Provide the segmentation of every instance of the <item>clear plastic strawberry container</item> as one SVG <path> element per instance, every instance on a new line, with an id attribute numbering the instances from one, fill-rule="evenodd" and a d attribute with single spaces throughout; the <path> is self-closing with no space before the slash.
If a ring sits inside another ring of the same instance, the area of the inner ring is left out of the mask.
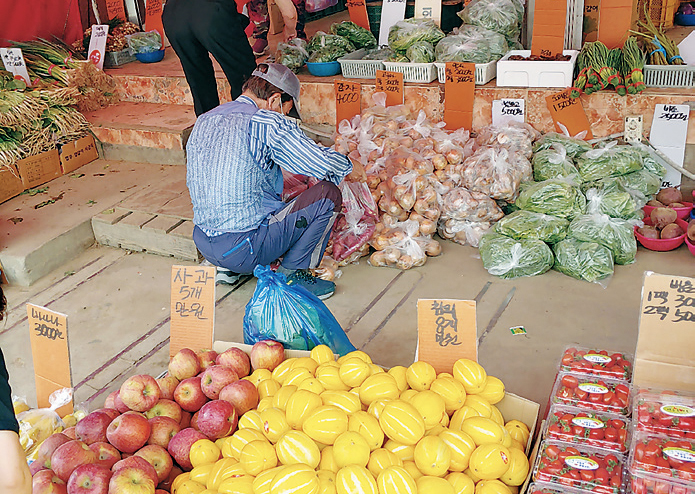
<path id="1" fill-rule="evenodd" d="M 660 481 L 665 484 L 674 483 L 684 488 L 695 489 L 695 440 L 689 440 L 681 438 L 674 438 L 660 434 L 654 434 L 636 433 L 631 448 L 628 464 L 629 473 L 638 478 L 650 477 L 654 481 Z"/>
<path id="2" fill-rule="evenodd" d="M 626 417 L 621 415 L 595 411 L 557 404 L 552 406 L 547 418 L 545 428 L 545 437 L 548 439 L 589 446 L 623 454 L 627 454 L 630 440 L 630 420 Z"/>
<path id="3" fill-rule="evenodd" d="M 626 492 L 634 494 L 695 494 L 695 486 L 691 483 L 683 483 L 654 476 L 643 473 L 628 473 L 628 480 Z"/>
<path id="4" fill-rule="evenodd" d="M 635 394 L 633 406 L 633 417 L 636 431 L 658 434 L 663 434 L 673 437 L 695 440 L 695 397 L 668 391 L 660 392 L 641 390 Z"/>
<path id="5" fill-rule="evenodd" d="M 607 379 L 594 376 L 580 375 L 569 373 L 559 373 L 550 397 L 552 403 L 579 407 L 600 412 L 608 412 L 628 416 L 630 412 L 630 385 L 624 381 Z"/>
<path id="6" fill-rule="evenodd" d="M 582 494 L 587 492 L 579 489 L 574 489 L 564 486 L 560 486 L 542 482 L 533 482 L 528 486 L 527 494 Z"/>
<path id="7" fill-rule="evenodd" d="M 629 354 L 604 350 L 595 348 L 573 347 L 568 347 L 563 353 L 560 364 L 560 372 L 569 372 L 580 374 L 592 375 L 604 378 L 619 379 L 630 382 L 632 375 L 634 357 Z"/>
<path id="8" fill-rule="evenodd" d="M 542 482 L 561 487 L 568 487 L 598 494 L 620 494 L 623 484 L 623 455 L 585 446 L 574 445 L 556 441 L 545 440 L 540 447 L 533 471 L 533 482 Z"/>

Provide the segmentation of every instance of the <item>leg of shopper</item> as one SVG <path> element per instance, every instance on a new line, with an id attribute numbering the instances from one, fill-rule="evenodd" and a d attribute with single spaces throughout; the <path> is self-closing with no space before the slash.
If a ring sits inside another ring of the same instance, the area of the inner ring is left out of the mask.
<path id="1" fill-rule="evenodd" d="M 296 27 L 297 37 L 306 40 L 307 36 L 305 32 L 306 6 L 306 0 L 293 0 L 297 13 L 297 22 Z"/>
<path id="2" fill-rule="evenodd" d="M 255 56 L 260 56 L 264 54 L 268 46 L 267 38 L 270 26 L 270 21 L 267 0 L 249 0 L 247 7 L 249 13 L 249 17 L 254 26 L 253 37 L 254 41 L 253 46 L 253 52 Z"/>

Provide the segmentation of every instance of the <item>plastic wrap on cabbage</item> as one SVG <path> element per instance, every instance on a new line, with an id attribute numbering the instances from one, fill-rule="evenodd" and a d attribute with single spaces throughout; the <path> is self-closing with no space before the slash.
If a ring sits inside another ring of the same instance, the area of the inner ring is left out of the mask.
<path id="1" fill-rule="evenodd" d="M 438 43 L 435 50 L 436 62 L 463 62 L 483 64 L 493 60 L 488 40 L 480 36 L 474 40 L 470 36 L 456 35 L 449 35 Z"/>
<path id="2" fill-rule="evenodd" d="M 612 251 L 615 263 L 623 265 L 634 262 L 637 249 L 637 245 L 632 224 L 625 220 L 610 217 L 604 214 L 580 215 L 569 224 L 568 236 L 586 242 L 596 242 L 607 247 Z"/>
<path id="3" fill-rule="evenodd" d="M 555 144 L 561 144 L 569 156 L 573 159 L 575 159 L 586 152 L 592 150 L 592 146 L 584 140 L 572 137 L 566 136 L 563 134 L 553 132 L 543 135 L 534 145 L 533 151 L 536 152 L 543 150 L 548 149 Z"/>
<path id="4" fill-rule="evenodd" d="M 516 205 L 521 209 L 566 218 L 571 220 L 576 217 L 584 213 L 586 206 L 586 200 L 580 189 L 569 181 L 564 179 L 553 179 L 530 184 L 522 187 Z"/>
<path id="5" fill-rule="evenodd" d="M 586 191 L 587 205 L 587 214 L 605 214 L 614 218 L 631 219 L 642 219 L 642 215 L 637 203 L 633 197 L 629 192 L 615 188 L 611 189 L 607 188 L 603 189 L 597 189 L 593 188 Z"/>
<path id="6" fill-rule="evenodd" d="M 349 53 L 355 51 L 355 46 L 345 37 L 318 31 L 311 39 L 307 46 L 307 50 L 311 53 L 325 47 L 338 47 L 343 49 Z"/>
<path id="7" fill-rule="evenodd" d="M 665 177 L 667 170 L 648 147 L 645 146 L 641 144 L 633 144 L 633 150 L 640 158 L 642 160 L 643 168 L 647 171 L 658 177 L 661 181 Z"/>
<path id="8" fill-rule="evenodd" d="M 381 49 L 372 49 L 368 50 L 366 55 L 361 60 L 373 60 L 384 61 L 388 60 L 391 56 L 395 54 L 395 52 L 389 48 L 385 48 Z"/>
<path id="9" fill-rule="evenodd" d="M 571 159 L 567 155 L 565 148 L 560 144 L 554 144 L 551 148 L 539 150 L 533 156 L 532 161 L 534 180 L 541 181 L 557 178 L 575 176 L 579 174 Z"/>
<path id="10" fill-rule="evenodd" d="M 344 21 L 340 23 L 335 23 L 330 27 L 331 34 L 338 35 L 348 39 L 356 48 L 373 48 L 377 46 L 377 41 L 373 34 L 368 30 L 350 21 Z"/>
<path id="11" fill-rule="evenodd" d="M 495 231 L 500 234 L 508 236 L 517 240 L 526 239 L 531 239 L 540 240 L 549 243 L 555 243 L 565 238 L 569 224 L 567 219 L 541 213 L 537 213 L 529 211 L 519 210 L 503 218 L 495 224 Z"/>
<path id="12" fill-rule="evenodd" d="M 549 246 L 540 240 L 517 240 L 492 232 L 481 237 L 479 244 L 479 249 L 483 265 L 490 274 L 507 279 L 528 276 L 533 276 L 541 274 L 549 270 L 554 262 L 554 256 Z"/>
<path id="13" fill-rule="evenodd" d="M 636 191 L 647 198 L 648 198 L 660 191 L 662 178 L 644 169 L 642 169 L 616 178 L 617 180 L 627 191 Z"/>
<path id="14" fill-rule="evenodd" d="M 343 48 L 336 46 L 325 46 L 313 52 L 308 59 L 307 62 L 312 63 L 319 63 L 334 62 L 339 58 L 345 55 L 349 52 Z"/>
<path id="15" fill-rule="evenodd" d="M 489 29 L 504 35 L 507 40 L 512 40 L 518 38 L 520 31 L 520 25 L 523 19 L 523 8 L 519 3 L 512 0 L 473 0 L 458 14 L 464 23 L 478 26 Z"/>
<path id="16" fill-rule="evenodd" d="M 276 62 L 284 65 L 296 72 L 303 66 L 309 57 L 306 47 L 306 42 L 298 38 L 296 38 L 287 43 L 279 43 L 277 49 L 275 57 Z"/>
<path id="17" fill-rule="evenodd" d="M 410 18 L 396 23 L 390 28 L 388 38 L 388 44 L 391 49 L 398 51 L 404 52 L 414 43 L 418 41 L 426 41 L 435 46 L 445 35 L 432 19 Z"/>
<path id="18" fill-rule="evenodd" d="M 463 36 L 468 36 L 472 39 L 479 39 L 480 36 L 488 42 L 492 60 L 498 60 L 501 58 L 511 49 L 508 45 L 506 38 L 497 32 L 480 26 L 470 25 L 465 24 L 456 29 L 457 32 L 455 34 Z"/>
<path id="19" fill-rule="evenodd" d="M 572 238 L 568 238 L 554 245 L 555 262 L 553 269 L 577 279 L 597 283 L 610 277 L 614 271 L 614 262 L 611 250 L 604 246 L 595 242 L 585 242 Z"/>
<path id="20" fill-rule="evenodd" d="M 620 146 L 612 142 L 605 146 L 594 149 L 585 153 L 579 157 L 576 164 L 579 170 L 580 175 L 583 181 L 591 181 L 607 177 L 615 177 L 627 174 L 642 169 L 642 162 L 630 148 L 630 146 Z"/>
<path id="21" fill-rule="evenodd" d="M 434 61 L 435 55 L 434 47 L 431 42 L 423 41 L 417 41 L 409 46 L 406 51 L 406 55 L 410 62 L 415 63 L 430 63 Z"/>

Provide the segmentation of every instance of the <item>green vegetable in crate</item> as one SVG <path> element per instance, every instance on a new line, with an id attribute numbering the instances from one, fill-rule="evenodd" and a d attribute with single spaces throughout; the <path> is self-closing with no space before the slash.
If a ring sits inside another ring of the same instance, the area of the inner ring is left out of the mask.
<path id="1" fill-rule="evenodd" d="M 575 159 L 586 152 L 592 150 L 592 146 L 584 140 L 553 132 L 551 132 L 542 136 L 534 145 L 533 151 L 536 152 L 550 148 L 554 144 L 561 144 L 569 157 Z"/>
<path id="2" fill-rule="evenodd" d="M 596 148 L 581 155 L 578 159 L 576 163 L 583 181 L 591 181 L 607 177 L 615 177 L 619 176 L 642 169 L 642 162 L 632 151 L 630 146 L 620 146 L 614 141 L 602 147 Z"/>
<path id="3" fill-rule="evenodd" d="M 518 2 L 514 0 L 473 0 L 457 15 L 463 20 L 464 24 L 476 25 L 499 33 L 504 35 L 508 42 L 513 41 L 518 38 L 520 31 L 520 25 L 523 20 L 523 6 Z"/>
<path id="4" fill-rule="evenodd" d="M 504 217 L 495 224 L 495 231 L 500 234 L 508 236 L 517 240 L 526 239 L 531 239 L 540 240 L 549 243 L 555 243 L 565 238 L 569 224 L 567 219 L 529 211 L 519 210 Z"/>
<path id="5" fill-rule="evenodd" d="M 334 62 L 339 58 L 349 53 L 344 49 L 337 46 L 327 46 L 318 49 L 312 53 L 307 61 L 310 63 L 319 63 Z"/>
<path id="6" fill-rule="evenodd" d="M 387 60 L 387 61 L 391 62 L 406 63 L 410 62 L 410 61 L 406 55 L 398 52 L 392 52 L 392 53 Z"/>
<path id="7" fill-rule="evenodd" d="M 398 51 L 404 52 L 414 43 L 420 41 L 426 41 L 435 46 L 445 35 L 432 19 L 411 18 L 398 22 L 390 28 L 388 38 L 388 44 L 391 49 Z"/>
<path id="8" fill-rule="evenodd" d="M 296 38 L 287 43 L 279 43 L 277 49 L 275 57 L 276 62 L 284 65 L 296 72 L 305 64 L 309 56 L 306 50 L 306 42 L 298 38 Z"/>
<path id="9" fill-rule="evenodd" d="M 508 52 L 510 48 L 505 37 L 497 32 L 478 26 L 464 24 L 458 28 L 458 32 L 454 34 L 465 36 L 470 36 L 472 40 L 476 40 L 482 37 L 485 39 L 489 46 L 491 61 L 499 60 L 501 58 Z"/>
<path id="10" fill-rule="evenodd" d="M 342 49 L 349 53 L 355 51 L 355 46 L 345 37 L 332 34 L 328 34 L 322 31 L 318 31 L 312 38 L 308 44 L 307 49 L 310 54 L 324 47 L 337 47 Z"/>
<path id="11" fill-rule="evenodd" d="M 368 30 L 350 21 L 344 21 L 340 23 L 335 23 L 330 27 L 331 34 L 338 35 L 348 39 L 357 49 L 364 48 L 373 48 L 377 46 L 377 41 L 373 34 Z"/>
<path id="12" fill-rule="evenodd" d="M 537 152 L 533 155 L 532 162 L 534 176 L 534 180 L 541 181 L 557 178 L 576 176 L 578 175 L 578 171 L 569 157 L 564 147 L 558 143 L 547 149 L 543 149 Z"/>
<path id="13" fill-rule="evenodd" d="M 517 240 L 492 232 L 484 235 L 480 240 L 479 249 L 483 265 L 490 274 L 506 279 L 528 276 L 533 276 L 541 274 L 547 271 L 552 267 L 554 260 L 553 254 L 549 246 L 540 240 Z"/>
<path id="14" fill-rule="evenodd" d="M 644 169 L 643 169 L 618 177 L 617 176 L 617 181 L 626 189 L 631 192 L 637 192 L 644 197 L 645 202 L 650 197 L 658 192 L 661 187 L 662 178 Z"/>
<path id="15" fill-rule="evenodd" d="M 488 39 L 479 35 L 450 35 L 441 40 L 437 45 L 435 50 L 436 62 L 463 62 L 483 64 L 492 61 L 493 57 Z"/>
<path id="16" fill-rule="evenodd" d="M 576 217 L 584 213 L 586 205 L 586 199 L 577 186 L 567 179 L 551 179 L 541 182 L 533 183 L 522 187 L 521 193 L 516 201 L 516 205 L 521 209 L 566 218 L 571 220 Z"/>
<path id="17" fill-rule="evenodd" d="M 632 219 L 642 219 L 641 211 L 635 199 L 629 192 L 615 188 L 611 189 L 601 189 L 591 188 L 586 193 L 588 214 L 605 214 L 613 218 Z"/>
<path id="18" fill-rule="evenodd" d="M 568 238 L 554 245 L 555 262 L 553 268 L 558 271 L 574 278 L 590 282 L 599 282 L 611 276 L 614 271 L 614 262 L 611 250 L 604 246 L 595 242 L 585 242 L 572 238 Z"/>
<path id="19" fill-rule="evenodd" d="M 419 41 L 412 44 L 406 51 L 406 57 L 413 63 L 429 63 L 434 62 L 435 56 L 433 44 L 426 41 Z"/>
<path id="20" fill-rule="evenodd" d="M 604 214 L 592 214 L 577 217 L 570 223 L 568 236 L 586 242 L 596 242 L 607 247 L 612 251 L 615 263 L 623 265 L 634 262 L 637 249 L 637 245 L 633 230 L 633 225 L 625 220 L 610 217 Z"/>
<path id="21" fill-rule="evenodd" d="M 396 53 L 389 48 L 385 48 L 381 49 L 372 49 L 368 50 L 366 55 L 361 60 L 373 60 L 384 61 L 389 60 L 391 56 L 392 56 Z"/>

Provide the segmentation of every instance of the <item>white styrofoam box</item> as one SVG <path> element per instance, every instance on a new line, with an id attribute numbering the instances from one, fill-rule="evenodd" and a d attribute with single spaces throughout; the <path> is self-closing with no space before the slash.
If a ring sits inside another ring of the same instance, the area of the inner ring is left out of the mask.
<path id="1" fill-rule="evenodd" d="M 497 60 L 483 64 L 475 64 L 475 85 L 483 85 L 495 78 L 496 74 Z M 446 76 L 445 75 L 446 62 L 434 62 L 435 67 L 437 68 L 438 80 L 439 83 L 445 83 Z"/>
<path id="2" fill-rule="evenodd" d="M 571 56 L 570 61 L 540 61 L 508 60 L 510 56 L 517 55 L 530 58 L 531 50 L 512 50 L 497 62 L 497 87 L 553 87 L 564 88 L 572 86 L 574 69 L 578 53 L 578 50 L 565 50 L 562 54 Z"/>

